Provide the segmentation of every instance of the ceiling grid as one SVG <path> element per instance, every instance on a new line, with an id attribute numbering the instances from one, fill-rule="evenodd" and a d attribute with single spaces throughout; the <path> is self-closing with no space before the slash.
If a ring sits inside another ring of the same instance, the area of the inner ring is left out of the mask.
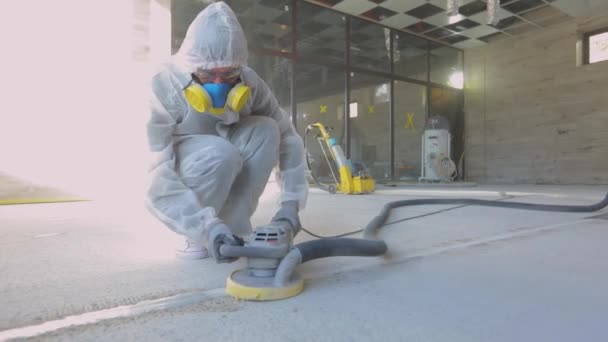
<path id="1" fill-rule="evenodd" d="M 544 24 L 535 20 L 538 15 L 529 15 L 544 11 L 551 12 L 559 9 L 553 5 L 557 0 L 500 0 L 500 7 L 497 14 L 498 22 L 494 24 L 487 24 L 487 0 L 459 0 L 460 6 L 458 15 L 450 17 L 446 14 L 447 0 L 304 0 L 310 3 L 319 4 L 345 13 L 375 21 L 383 25 L 440 41 L 461 48 L 475 47 L 484 45 L 494 40 L 534 30 L 546 28 Z M 571 17 L 560 11 L 559 17 L 564 20 Z"/>

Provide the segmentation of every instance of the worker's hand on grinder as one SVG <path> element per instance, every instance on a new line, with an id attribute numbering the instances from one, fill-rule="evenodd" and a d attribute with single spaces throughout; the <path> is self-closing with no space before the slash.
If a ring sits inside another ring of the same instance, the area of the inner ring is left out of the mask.
<path id="1" fill-rule="evenodd" d="M 281 208 L 279 210 L 272 219 L 272 223 L 280 224 L 285 231 L 291 233 L 291 237 L 294 238 L 300 230 L 301 226 L 298 213 L 298 201 L 286 201 L 281 204 Z"/>
<path id="2" fill-rule="evenodd" d="M 208 242 L 209 246 L 208 248 L 211 252 L 217 263 L 230 263 L 235 261 L 239 258 L 222 256 L 220 252 L 220 248 L 222 245 L 241 246 L 244 244 L 243 239 L 233 234 L 228 227 L 223 223 L 219 223 L 214 225 L 209 229 L 208 238 Z"/>

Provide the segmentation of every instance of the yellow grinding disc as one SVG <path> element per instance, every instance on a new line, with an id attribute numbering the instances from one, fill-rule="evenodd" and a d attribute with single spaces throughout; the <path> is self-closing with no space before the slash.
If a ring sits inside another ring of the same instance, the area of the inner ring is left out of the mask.
<path id="1" fill-rule="evenodd" d="M 258 301 L 264 301 L 277 300 L 289 298 L 297 295 L 303 291 L 303 279 L 295 272 L 291 280 L 287 285 L 282 287 L 274 286 L 272 277 L 265 278 L 257 277 L 251 277 L 246 269 L 235 271 L 227 278 L 226 290 L 228 294 L 238 299 Z"/>

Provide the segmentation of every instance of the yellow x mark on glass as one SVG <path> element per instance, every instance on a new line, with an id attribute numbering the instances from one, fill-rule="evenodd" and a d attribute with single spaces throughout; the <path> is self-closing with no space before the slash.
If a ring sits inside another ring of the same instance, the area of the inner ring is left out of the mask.
<path id="1" fill-rule="evenodd" d="M 327 105 L 321 105 L 320 108 L 320 113 L 326 113 L 327 111 Z"/>
<path id="2" fill-rule="evenodd" d="M 405 127 L 407 129 L 415 130 L 414 122 L 413 121 L 414 113 L 406 113 L 407 117 L 407 121 Z"/>

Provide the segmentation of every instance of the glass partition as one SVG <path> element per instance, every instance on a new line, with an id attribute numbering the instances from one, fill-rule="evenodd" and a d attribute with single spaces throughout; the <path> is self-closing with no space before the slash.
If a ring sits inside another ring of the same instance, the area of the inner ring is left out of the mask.
<path id="1" fill-rule="evenodd" d="M 390 72 L 390 46 L 389 42 L 390 30 L 361 19 L 352 18 L 350 28 L 350 59 L 353 66 L 386 72 Z"/>
<path id="2" fill-rule="evenodd" d="M 458 89 L 463 89 L 463 52 L 460 50 L 445 46 L 440 46 L 434 43 L 430 45 L 430 66 L 431 82 L 449 86 Z"/>
<path id="3" fill-rule="evenodd" d="M 405 34 L 395 33 L 394 36 L 394 51 L 393 49 L 394 70 L 395 74 L 404 77 L 426 81 L 428 77 L 427 72 L 427 41 L 417 37 Z"/>
<path id="4" fill-rule="evenodd" d="M 291 17 L 291 0 L 274 1 L 270 3 L 264 0 L 224 0 L 235 13 L 244 31 L 250 46 L 272 49 L 291 51 L 292 26 Z M 185 0 L 183 1 L 172 1 L 172 51 L 176 52 L 181 44 L 190 24 L 203 9 L 208 5 L 209 1 Z"/>
<path id="5" fill-rule="evenodd" d="M 233 10 L 236 14 L 243 28 L 249 43 L 250 47 L 256 47 L 280 50 L 281 51 L 291 51 L 292 28 L 291 1 L 287 0 L 270 1 L 262 0 L 224 0 Z"/>
<path id="6" fill-rule="evenodd" d="M 320 59 L 326 59 L 333 62 L 341 63 L 345 63 L 345 41 L 346 33 L 345 16 L 336 12 L 325 10 L 320 7 L 304 2 L 297 2 L 297 37 L 296 41 L 298 54 L 304 56 L 308 56 Z"/>
<path id="7" fill-rule="evenodd" d="M 443 116 L 448 120 L 450 127 L 450 132 L 452 136 L 451 147 L 451 159 L 458 165 L 464 151 L 464 123 L 463 100 L 463 96 L 462 92 L 454 89 L 431 87 L 429 98 L 430 104 L 430 116 Z"/>
<path id="8" fill-rule="evenodd" d="M 276 97 L 280 105 L 291 115 L 291 105 L 292 101 L 291 96 L 292 61 L 286 58 L 271 56 L 261 55 L 250 52 L 248 63 L 250 67 L 256 71 L 256 72 L 267 84 Z"/>
<path id="9" fill-rule="evenodd" d="M 364 168 L 377 180 L 389 180 L 391 175 L 390 168 L 390 80 L 361 73 L 353 73 L 351 80 L 350 105 L 351 140 L 351 159 L 355 169 Z"/>
<path id="10" fill-rule="evenodd" d="M 395 81 L 394 99 L 394 144 L 395 148 L 394 157 L 394 169 L 395 180 L 407 181 L 418 180 L 421 174 L 421 138 L 426 119 L 426 86 L 399 81 Z"/>
<path id="11" fill-rule="evenodd" d="M 319 122 L 328 128 L 330 135 L 334 138 L 344 147 L 345 136 L 344 123 L 344 86 L 345 82 L 343 70 L 321 65 L 309 64 L 297 64 L 295 77 L 297 112 L 297 129 L 299 134 L 304 137 L 306 127 L 311 124 Z M 312 162 L 311 169 L 322 182 L 333 182 L 330 169 L 319 144 L 315 137 L 318 131 L 314 130 L 306 137 L 307 149 Z"/>

